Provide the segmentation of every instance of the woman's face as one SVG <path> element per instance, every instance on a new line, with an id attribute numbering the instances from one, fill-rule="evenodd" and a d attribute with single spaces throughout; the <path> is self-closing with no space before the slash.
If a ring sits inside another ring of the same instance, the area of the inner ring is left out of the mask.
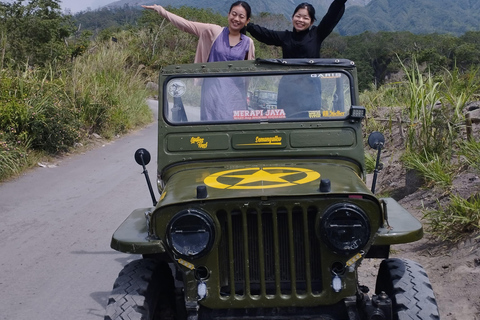
<path id="1" fill-rule="evenodd" d="M 249 19 L 247 19 L 247 13 L 245 9 L 240 5 L 236 6 L 234 6 L 231 10 L 228 15 L 229 29 L 233 31 L 240 31 L 249 21 Z"/>
<path id="2" fill-rule="evenodd" d="M 313 24 L 312 20 L 309 15 L 308 10 L 304 8 L 301 8 L 294 14 L 292 20 L 294 29 L 299 32 L 307 29 Z"/>

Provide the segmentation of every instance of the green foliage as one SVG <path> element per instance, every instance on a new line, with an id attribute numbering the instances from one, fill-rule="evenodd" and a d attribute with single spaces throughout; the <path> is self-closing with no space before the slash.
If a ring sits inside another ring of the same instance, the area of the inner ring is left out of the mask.
<path id="1" fill-rule="evenodd" d="M 22 5 L 22 1 L 18 0 L 10 4 L 6 3 L 0 3 L 0 33 L 4 50 L 0 65 L 8 64 L 16 68 L 22 66 L 27 60 L 29 65 L 40 66 L 44 66 L 53 61 L 66 59 L 70 54 L 68 46 L 65 45 L 65 38 L 69 37 L 73 31 L 73 27 L 69 16 L 62 15 L 59 0 L 30 0 L 27 5 Z"/>
<path id="2" fill-rule="evenodd" d="M 37 71 L 26 70 L 21 77 L 10 78 L 3 74 L 0 86 L 1 93 L 0 116 L 0 129 L 4 134 L 4 140 L 6 144 L 15 143 L 24 147 L 54 153 L 66 151 L 79 139 L 80 129 L 76 112 L 69 103 L 69 99 L 65 92 L 61 82 Z"/>
<path id="3" fill-rule="evenodd" d="M 78 30 L 86 30 L 90 31 L 94 34 L 96 34 L 101 30 L 115 28 L 124 28 L 128 26 L 136 26 L 138 21 L 142 15 L 142 10 L 138 8 L 129 6 L 124 6 L 117 8 L 103 8 L 91 11 L 86 11 L 75 14 L 72 18 Z"/>
<path id="4" fill-rule="evenodd" d="M 28 152 L 26 148 L 20 145 L 13 143 L 9 141 L 3 141 L 5 133 L 0 130 L 0 181 L 10 177 L 10 176 L 18 174 L 23 168 L 28 166 Z"/>
<path id="5" fill-rule="evenodd" d="M 457 170 L 457 168 L 448 161 L 436 154 L 430 154 L 426 152 L 420 153 L 408 151 L 402 156 L 402 159 L 406 168 L 415 170 L 425 179 L 426 187 L 438 186 L 445 189 L 451 186 L 454 176 Z"/>
<path id="6" fill-rule="evenodd" d="M 414 60 L 411 69 L 402 64 L 406 73 L 409 86 L 409 95 L 407 103 L 409 124 L 407 132 L 407 149 L 416 152 L 424 150 L 427 153 L 437 153 L 441 151 L 446 142 L 438 136 L 440 131 L 434 126 L 434 122 L 441 114 L 435 107 L 440 98 L 439 89 L 442 83 L 435 81 L 431 75 L 424 76 L 415 60 Z"/>
<path id="7" fill-rule="evenodd" d="M 148 95 L 141 74 L 142 67 L 132 60 L 132 53 L 129 49 L 129 36 L 125 39 L 120 35 L 118 42 L 98 44 L 92 53 L 81 56 L 75 60 L 71 74 L 68 78 L 70 90 L 69 95 L 73 97 L 75 108 L 79 111 L 79 115 L 85 129 L 91 133 L 95 132 L 108 138 L 128 131 L 140 125 L 148 123 L 151 119 L 151 114 L 145 101 Z"/>
<path id="8" fill-rule="evenodd" d="M 424 218 L 428 221 L 429 231 L 442 240 L 456 242 L 469 235 L 480 230 L 480 195 L 476 194 L 469 199 L 456 195 L 450 195 L 450 202 L 446 205 L 438 204 L 439 209 L 435 210 L 424 210 Z"/>
<path id="9" fill-rule="evenodd" d="M 459 142 L 459 155 L 463 156 L 464 157 L 467 164 L 475 169 L 480 172 L 480 163 L 479 159 L 480 151 L 480 142 L 479 142 L 473 140 L 469 141 L 463 141 Z"/>
<path id="10" fill-rule="evenodd" d="M 419 66 L 428 65 L 429 70 L 433 76 L 442 75 L 445 70 L 452 70 L 457 67 L 462 72 L 469 69 L 473 65 L 478 65 L 479 58 L 478 51 L 480 40 L 480 32 L 470 32 L 461 37 L 456 37 L 451 35 L 433 34 L 419 35 L 408 32 L 365 32 L 355 36 L 340 37 L 332 33 L 324 42 L 321 51 L 323 57 L 346 57 L 356 62 L 359 76 L 359 86 L 361 90 L 369 89 L 371 84 L 377 87 L 392 81 L 397 81 L 396 77 L 402 69 L 400 62 L 414 57 Z"/>
<path id="11" fill-rule="evenodd" d="M 366 152 L 365 155 L 365 162 L 366 172 L 369 173 L 373 173 L 375 169 L 376 163 L 376 157 L 370 153 Z"/>

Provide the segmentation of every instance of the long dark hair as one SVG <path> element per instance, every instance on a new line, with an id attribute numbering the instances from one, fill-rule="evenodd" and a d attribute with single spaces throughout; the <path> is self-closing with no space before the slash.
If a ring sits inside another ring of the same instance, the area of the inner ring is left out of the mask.
<path id="1" fill-rule="evenodd" d="M 292 19 L 296 13 L 301 9 L 306 9 L 308 12 L 310 19 L 311 17 L 312 22 L 315 21 L 316 21 L 315 14 L 315 9 L 310 3 L 304 2 L 302 3 L 301 3 L 296 7 L 292 16 Z"/>
<path id="2" fill-rule="evenodd" d="M 247 2 L 243 1 L 235 1 L 231 6 L 229 10 L 230 13 L 232 9 L 232 8 L 239 5 L 243 7 L 246 11 L 247 16 L 247 20 L 250 19 L 251 13 L 251 8 L 249 4 Z"/>

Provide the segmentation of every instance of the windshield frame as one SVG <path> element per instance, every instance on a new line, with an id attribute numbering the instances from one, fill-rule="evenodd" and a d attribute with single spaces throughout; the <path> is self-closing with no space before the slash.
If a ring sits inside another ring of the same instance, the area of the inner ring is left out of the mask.
<path id="1" fill-rule="evenodd" d="M 280 76 L 323 74 L 340 74 L 348 79 L 349 103 L 350 101 L 349 109 L 353 106 L 357 105 L 357 99 L 355 95 L 355 83 L 353 75 L 345 69 L 335 68 L 326 69 L 320 68 L 319 69 L 283 70 L 276 70 L 268 71 L 262 70 L 257 72 L 245 71 L 232 73 L 228 72 L 193 73 L 181 73 L 169 75 L 164 79 L 161 96 L 163 101 L 159 101 L 161 109 L 161 116 L 166 123 L 173 126 L 207 125 L 226 124 L 238 124 L 261 123 L 279 123 L 331 121 L 347 120 L 349 117 L 349 110 L 345 110 L 343 116 L 316 117 L 310 118 L 272 118 L 250 119 L 236 119 L 216 120 L 212 121 L 208 120 L 188 121 L 173 121 L 169 116 L 169 109 L 164 106 L 169 106 L 168 97 L 169 99 L 168 85 L 177 79 L 197 79 L 220 78 L 224 77 L 229 78 L 237 78 Z M 250 97 L 250 100 L 253 96 L 253 91 Z"/>

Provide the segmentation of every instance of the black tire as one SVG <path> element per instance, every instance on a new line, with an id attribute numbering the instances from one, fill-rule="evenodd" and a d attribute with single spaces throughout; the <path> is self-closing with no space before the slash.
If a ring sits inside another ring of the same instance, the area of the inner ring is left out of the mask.
<path id="1" fill-rule="evenodd" d="M 381 262 L 376 282 L 375 292 L 378 294 L 383 291 L 392 299 L 393 319 L 398 320 L 409 320 L 413 319 L 417 320 L 440 319 L 438 307 L 430 281 L 425 271 L 421 265 L 413 261 L 406 259 L 397 259 L 393 258 L 384 260 Z"/>
<path id="2" fill-rule="evenodd" d="M 141 259 L 130 262 L 126 265 L 120 273 L 114 284 L 112 292 L 108 300 L 106 311 L 105 320 L 130 320 L 134 319 L 143 320 L 171 320 L 175 319 L 174 313 L 175 299 L 175 295 L 174 284 L 171 270 L 167 263 L 151 259 Z"/>

